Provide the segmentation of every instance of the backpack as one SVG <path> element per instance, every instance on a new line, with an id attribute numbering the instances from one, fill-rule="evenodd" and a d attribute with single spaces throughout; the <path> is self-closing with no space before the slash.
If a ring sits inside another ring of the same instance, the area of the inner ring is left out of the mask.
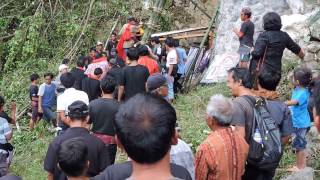
<path id="1" fill-rule="evenodd" d="M 251 131 L 251 135 L 249 137 L 249 150 L 248 154 L 247 163 L 256 167 L 262 170 L 267 170 L 276 169 L 281 159 L 283 153 L 280 130 L 276 122 L 271 116 L 268 110 L 266 105 L 267 103 L 265 99 L 260 97 L 256 98 L 251 96 L 244 96 L 247 101 L 251 104 L 253 108 L 254 114 Z"/>

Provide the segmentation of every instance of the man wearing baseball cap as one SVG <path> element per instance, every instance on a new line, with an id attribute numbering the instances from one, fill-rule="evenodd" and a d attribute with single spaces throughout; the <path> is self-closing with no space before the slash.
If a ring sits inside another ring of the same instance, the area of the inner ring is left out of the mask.
<path id="1" fill-rule="evenodd" d="M 148 92 L 159 95 L 165 98 L 168 94 L 168 87 L 166 79 L 162 74 L 158 73 L 151 75 L 147 80 L 147 88 Z"/>
<path id="2" fill-rule="evenodd" d="M 85 102 L 79 101 L 74 101 L 69 107 L 68 105 L 67 119 L 69 122 L 70 128 L 66 130 L 64 134 L 58 136 L 50 143 L 45 159 L 44 164 L 44 168 L 48 173 L 48 180 L 62 180 L 66 179 L 66 175 L 58 168 L 57 163 L 58 154 L 61 144 L 65 141 L 69 139 L 76 138 L 81 138 L 88 148 L 89 167 L 87 172 L 87 176 L 90 177 L 97 175 L 107 167 L 110 163 L 109 157 L 105 150 L 104 151 L 105 146 L 103 142 L 95 136 L 91 135 L 89 131 L 86 127 L 89 119 L 89 109 Z"/>

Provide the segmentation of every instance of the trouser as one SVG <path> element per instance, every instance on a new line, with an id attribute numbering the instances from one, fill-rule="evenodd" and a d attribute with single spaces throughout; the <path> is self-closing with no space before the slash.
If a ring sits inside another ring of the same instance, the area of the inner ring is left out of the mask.
<path id="1" fill-rule="evenodd" d="M 8 154 L 2 153 L 0 153 L 0 177 L 5 176 L 8 172 L 8 164 L 7 160 Z"/>
<path id="2" fill-rule="evenodd" d="M 182 86 L 179 81 L 182 75 L 183 74 L 177 74 L 174 78 L 174 84 L 173 89 L 174 87 L 174 91 L 175 95 L 177 93 L 179 92 L 177 91 L 182 89 Z"/>
<path id="3" fill-rule="evenodd" d="M 106 150 L 107 152 L 108 150 L 109 157 L 111 164 L 114 164 L 115 162 L 117 149 L 117 145 L 115 144 L 105 144 Z"/>
<path id="4" fill-rule="evenodd" d="M 242 180 L 272 180 L 275 174 L 275 169 L 266 170 L 262 170 L 257 168 L 256 167 L 249 164 L 246 164 L 245 171 L 244 175 L 242 176 Z"/>
<path id="5" fill-rule="evenodd" d="M 47 121 L 49 124 L 51 120 L 51 123 L 54 125 L 52 126 L 56 126 L 56 114 L 51 107 L 42 107 L 43 113 L 43 119 Z"/>

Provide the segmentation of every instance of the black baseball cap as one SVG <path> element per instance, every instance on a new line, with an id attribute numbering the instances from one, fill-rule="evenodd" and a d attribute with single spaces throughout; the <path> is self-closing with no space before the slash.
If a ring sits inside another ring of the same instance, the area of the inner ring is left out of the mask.
<path id="1" fill-rule="evenodd" d="M 87 117 L 89 113 L 89 109 L 87 104 L 86 104 L 82 101 L 76 101 L 74 102 L 70 105 L 68 107 L 68 111 L 67 115 L 71 118 L 83 118 Z"/>

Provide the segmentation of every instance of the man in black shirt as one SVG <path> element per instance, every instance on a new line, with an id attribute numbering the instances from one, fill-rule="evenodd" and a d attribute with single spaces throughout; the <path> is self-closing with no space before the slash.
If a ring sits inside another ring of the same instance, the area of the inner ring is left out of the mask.
<path id="1" fill-rule="evenodd" d="M 31 101 L 31 105 L 32 113 L 31 118 L 29 122 L 29 128 L 32 129 L 33 129 L 35 124 L 37 123 L 39 119 L 38 112 L 38 89 L 39 91 L 38 83 L 38 79 L 40 78 L 38 74 L 32 74 L 30 77 L 31 84 L 29 88 L 29 96 Z"/>
<path id="2" fill-rule="evenodd" d="M 96 68 L 94 71 L 94 76 L 84 78 L 82 82 L 82 90 L 88 94 L 89 100 L 90 101 L 96 99 L 101 96 L 100 82 L 99 80 L 103 72 L 104 71 L 100 68 Z"/>
<path id="3" fill-rule="evenodd" d="M 116 83 L 117 87 L 118 86 L 121 80 L 122 69 L 120 67 L 117 63 L 117 60 L 115 58 L 111 58 L 109 61 L 109 67 L 111 67 L 107 73 L 107 75 L 113 77 L 115 79 Z"/>
<path id="4" fill-rule="evenodd" d="M 125 150 L 132 162 L 132 173 L 128 179 L 152 179 L 156 177 L 159 179 L 177 179 L 171 172 L 170 159 L 170 149 L 172 144 L 177 144 L 178 139 L 177 138 L 178 135 L 175 130 L 176 119 L 176 113 L 173 107 L 164 99 L 158 95 L 146 94 L 142 94 L 140 93 L 131 98 L 119 107 L 120 108 L 116 116 L 115 125 L 117 141 L 118 146 Z"/>
<path id="5" fill-rule="evenodd" d="M 135 48 L 130 48 L 127 53 L 127 60 L 128 66 L 124 67 L 122 71 L 122 75 L 118 92 L 118 101 L 120 102 L 123 96 L 125 100 L 127 100 L 135 95 L 139 93 L 146 92 L 146 83 L 149 76 L 149 72 L 147 68 L 143 65 L 139 65 L 137 61 L 139 58 L 138 50 Z"/>
<path id="6" fill-rule="evenodd" d="M 117 35 L 114 31 L 111 36 L 111 39 L 108 41 L 107 46 L 108 56 L 115 56 L 116 48 L 118 41 L 116 40 L 117 36 Z"/>
<path id="7" fill-rule="evenodd" d="M 61 144 L 65 141 L 69 139 L 75 138 L 79 138 L 84 141 L 88 148 L 88 157 L 90 164 L 87 173 L 87 177 L 92 177 L 97 175 L 107 167 L 110 163 L 109 157 L 105 150 L 105 145 L 101 140 L 94 136 L 86 129 L 89 118 L 89 111 L 88 107 L 84 102 L 80 101 L 74 101 L 68 108 L 67 118 L 69 122 L 70 128 L 65 131 L 62 135 L 58 136 L 50 143 L 45 159 L 44 164 L 44 168 L 48 173 L 48 180 L 66 180 L 65 174 L 59 169 L 57 165 L 58 161 L 58 153 Z"/>
<path id="8" fill-rule="evenodd" d="M 65 173 L 68 178 L 68 179 L 79 180 L 89 180 L 89 179 L 86 174 L 90 163 L 88 157 L 88 148 L 84 141 L 82 139 L 78 138 L 73 138 L 68 140 L 67 140 L 62 143 L 58 153 L 58 160 L 59 168 Z"/>
<path id="9" fill-rule="evenodd" d="M 116 113 L 118 112 L 119 104 L 117 100 L 113 99 L 113 93 L 115 89 L 116 83 L 114 77 L 107 76 L 101 80 L 100 85 L 102 92 L 102 97 L 98 99 L 91 101 L 89 105 L 90 119 L 89 123 L 92 123 L 92 128 L 91 130 L 95 136 L 102 140 L 105 144 L 107 148 L 106 149 L 108 152 L 110 161 L 113 164 L 115 160 L 116 154 L 117 149 L 115 139 L 114 121 Z"/>
<path id="10" fill-rule="evenodd" d="M 240 31 L 236 29 L 234 29 L 235 34 L 239 37 L 240 44 L 238 52 L 239 52 L 240 56 L 240 60 L 239 67 L 248 68 L 248 63 L 250 59 L 250 52 L 253 46 L 254 25 L 251 21 L 250 19 L 252 14 L 250 8 L 243 8 L 241 11 L 241 21 L 243 21 Z"/>
<path id="11" fill-rule="evenodd" d="M 82 80 L 87 76 L 84 73 L 85 59 L 88 57 L 80 56 L 77 61 L 77 67 L 74 68 L 70 71 L 75 79 L 75 83 L 74 83 L 73 87 L 78 90 L 82 90 Z"/>

